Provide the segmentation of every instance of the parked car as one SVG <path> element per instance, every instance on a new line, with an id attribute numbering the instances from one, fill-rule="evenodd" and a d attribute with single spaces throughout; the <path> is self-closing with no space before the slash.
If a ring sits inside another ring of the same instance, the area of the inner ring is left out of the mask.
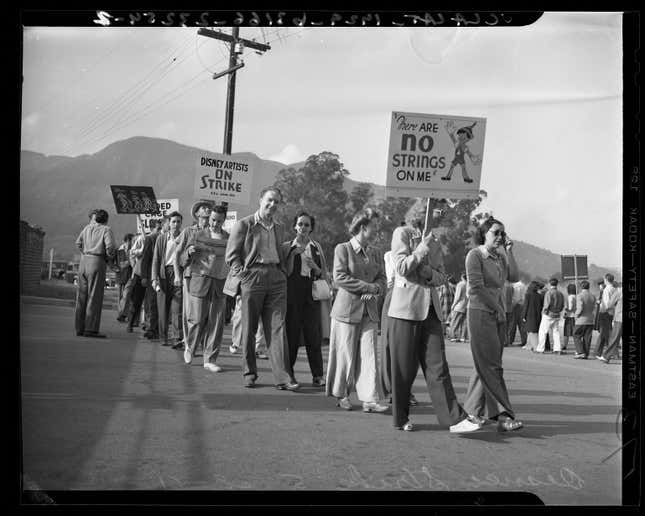
<path id="1" fill-rule="evenodd" d="M 67 267 L 65 274 L 65 279 L 68 283 L 72 283 L 76 284 L 78 275 L 79 265 L 81 265 L 77 262 L 68 262 Z"/>
<path id="2" fill-rule="evenodd" d="M 52 261 L 52 279 L 63 279 L 66 271 L 67 262 L 63 261 Z M 43 261 L 42 264 L 41 275 L 41 279 L 49 279 L 49 261 Z"/>

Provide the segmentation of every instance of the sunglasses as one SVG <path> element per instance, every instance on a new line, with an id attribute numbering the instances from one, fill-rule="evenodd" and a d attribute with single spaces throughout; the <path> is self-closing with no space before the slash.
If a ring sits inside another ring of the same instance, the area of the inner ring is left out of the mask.
<path id="1" fill-rule="evenodd" d="M 498 229 L 492 232 L 492 234 L 496 237 L 501 235 L 502 238 L 504 238 L 506 237 L 506 233 L 502 230 Z"/>

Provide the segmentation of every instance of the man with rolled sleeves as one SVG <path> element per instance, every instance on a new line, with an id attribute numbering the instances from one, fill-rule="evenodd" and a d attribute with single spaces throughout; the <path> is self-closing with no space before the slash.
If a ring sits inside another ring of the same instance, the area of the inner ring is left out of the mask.
<path id="1" fill-rule="evenodd" d="M 282 201 L 282 194 L 278 189 L 272 187 L 261 190 L 259 208 L 255 213 L 237 221 L 232 229 L 226 250 L 226 263 L 231 267 L 224 289 L 226 295 L 234 296 L 240 293 L 242 302 L 242 325 L 243 373 L 245 380 L 245 387 L 251 388 L 255 386 L 257 375 L 255 348 L 255 337 L 259 320 L 262 319 L 270 362 L 276 386 L 280 390 L 297 390 L 300 385 L 292 381 L 291 368 L 285 332 L 287 278 L 285 270 L 286 259 L 281 244 L 287 239 L 282 225 L 277 222 L 273 218 L 278 206 Z"/>
<path id="2" fill-rule="evenodd" d="M 75 327 L 77 336 L 104 338 L 107 336 L 99 332 L 105 284 L 106 266 L 107 260 L 113 258 L 117 252 L 113 233 L 110 227 L 106 225 L 108 218 L 107 211 L 100 209 L 90 211 L 90 222 L 81 232 L 75 242 L 81 253 L 78 276 L 78 283 L 75 312 Z"/>

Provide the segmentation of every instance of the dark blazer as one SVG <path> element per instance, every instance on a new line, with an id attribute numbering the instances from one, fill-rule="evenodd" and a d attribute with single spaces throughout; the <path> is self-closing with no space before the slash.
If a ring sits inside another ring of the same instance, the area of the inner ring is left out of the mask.
<path id="1" fill-rule="evenodd" d="M 361 299 L 361 295 L 368 293 L 368 283 L 375 283 L 379 284 L 381 296 L 386 293 L 386 278 L 382 253 L 376 248 L 368 246 L 367 251 L 369 263 L 365 264 L 363 258 L 355 252 L 350 241 L 336 245 L 333 267 L 333 278 L 335 285 L 338 289 L 331 312 L 331 317 L 339 321 L 347 323 L 360 323 L 366 303 L 370 321 L 377 322 L 381 319 L 378 310 L 378 301 L 376 297 L 366 302 Z"/>
<path id="2" fill-rule="evenodd" d="M 537 333 L 541 322 L 543 299 L 539 293 L 534 291 L 527 291 L 524 300 L 522 314 L 522 319 L 526 319 L 526 332 Z"/>
<path id="3" fill-rule="evenodd" d="M 138 275 L 143 279 L 151 280 L 151 275 L 153 256 L 154 249 L 159 233 L 151 233 L 144 238 L 144 243 L 142 256 L 137 261 L 133 272 Z"/>
<path id="4" fill-rule="evenodd" d="M 242 277 L 248 268 L 257 260 L 260 241 L 260 236 L 259 232 L 264 230 L 255 221 L 255 213 L 238 220 L 233 227 L 227 244 L 225 260 L 230 269 L 224 288 L 224 293 L 231 296 L 237 295 Z M 276 245 L 276 249 L 280 262 L 279 266 L 286 275 L 286 257 L 283 250 L 282 244 L 285 240 L 285 234 L 283 225 L 274 221 L 273 228 Z"/>

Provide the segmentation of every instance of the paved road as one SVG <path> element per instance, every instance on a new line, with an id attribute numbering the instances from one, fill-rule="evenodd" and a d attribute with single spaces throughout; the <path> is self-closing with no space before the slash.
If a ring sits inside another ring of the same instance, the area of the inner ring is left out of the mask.
<path id="1" fill-rule="evenodd" d="M 621 453 L 613 454 L 620 446 L 616 422 L 621 400 L 621 364 L 571 360 L 571 356 L 539 355 L 509 347 L 504 354 L 505 377 L 517 415 L 527 427 L 514 434 L 498 434 L 492 426 L 470 435 L 452 435 L 438 425 L 421 375 L 412 388 L 421 404 L 411 414 L 417 432 L 394 431 L 390 415 L 362 413 L 354 396 L 355 412 L 341 411 L 318 389 L 312 387 L 304 349 L 299 356 L 295 374 L 304 386 L 299 393 L 275 390 L 267 361 L 259 361 L 260 387 L 254 390 L 243 389 L 239 355 L 229 354 L 230 326 L 219 362 L 224 368 L 223 373 L 207 373 L 198 357 L 190 366 L 183 363 L 181 353 L 126 332 L 115 320 L 116 311 L 104 310 L 102 328 L 110 337 L 102 341 L 73 336 L 73 310 L 67 306 L 21 304 L 21 371 L 24 474 L 29 481 L 45 490 L 89 489 L 308 490 L 471 490 L 532 491 L 548 504 L 620 504 Z M 473 364 L 468 344 L 447 343 L 447 355 L 457 395 L 462 401 Z"/>

